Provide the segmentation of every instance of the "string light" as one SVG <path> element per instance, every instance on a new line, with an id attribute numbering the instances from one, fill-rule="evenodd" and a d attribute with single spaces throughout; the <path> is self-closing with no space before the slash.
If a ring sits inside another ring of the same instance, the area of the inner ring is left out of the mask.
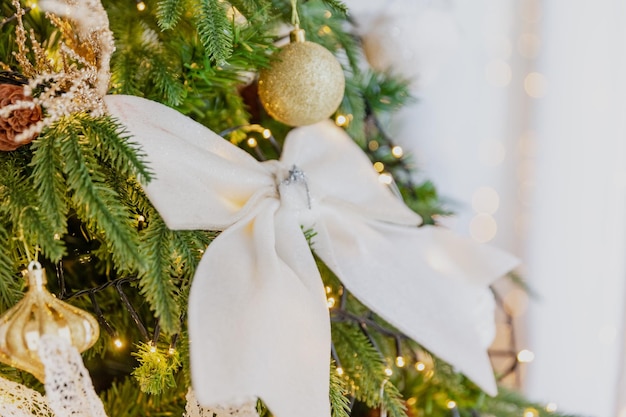
<path id="1" fill-rule="evenodd" d="M 270 130 L 268 129 L 264 129 L 262 132 L 262 134 L 263 138 L 267 139 L 271 138 L 272 134 Z"/>
<path id="2" fill-rule="evenodd" d="M 381 173 L 379 176 L 379 181 L 383 184 L 387 185 L 391 185 L 393 182 L 393 180 L 392 176 L 388 173 Z"/>
<path id="3" fill-rule="evenodd" d="M 257 145 L 258 144 L 255 138 L 248 138 L 247 141 L 247 145 L 252 148 L 255 148 Z"/>
<path id="4" fill-rule="evenodd" d="M 169 356 L 170 355 L 174 355 L 176 351 L 174 347 L 170 347 L 168 351 Z"/>
<path id="5" fill-rule="evenodd" d="M 449 399 L 446 405 L 448 409 L 452 409 L 456 408 L 457 405 L 455 401 Z"/>
<path id="6" fill-rule="evenodd" d="M 121 349 L 123 347 L 123 343 L 121 339 L 119 338 L 115 338 L 113 341 L 114 346 L 119 349 Z"/>
<path id="7" fill-rule="evenodd" d="M 391 152 L 394 157 L 398 159 L 403 157 L 404 153 L 403 148 L 397 145 L 391 149 Z"/>
<path id="8" fill-rule="evenodd" d="M 404 357 L 402 356 L 397 356 L 396 359 L 396 366 L 400 368 L 404 367 L 406 363 Z"/>
<path id="9" fill-rule="evenodd" d="M 342 376 L 343 376 L 344 372 L 343 368 L 339 367 L 337 367 L 336 370 L 337 375 Z"/>
<path id="10" fill-rule="evenodd" d="M 326 293 L 329 294 L 332 292 L 332 288 L 330 286 L 326 286 L 325 289 Z"/>
<path id="11" fill-rule="evenodd" d="M 340 127 L 346 126 L 348 122 L 348 118 L 344 115 L 340 114 L 336 116 L 335 120 L 335 124 Z"/>
<path id="12" fill-rule="evenodd" d="M 373 140 L 368 142 L 368 148 L 370 151 L 374 151 L 378 150 L 380 145 L 379 144 L 377 141 Z"/>
<path id="13" fill-rule="evenodd" d="M 393 370 L 390 368 L 389 367 L 385 368 L 385 372 L 384 370 L 385 375 L 389 376 L 389 377 L 393 375 Z"/>
<path id="14" fill-rule="evenodd" d="M 546 403 L 545 409 L 546 411 L 551 413 L 556 412 L 558 408 L 556 403 L 551 402 L 547 404 Z"/>
<path id="15" fill-rule="evenodd" d="M 535 355 L 532 351 L 526 349 L 520 350 L 517 355 L 517 358 L 518 362 L 523 363 L 529 363 L 533 361 L 535 357 Z"/>
<path id="16" fill-rule="evenodd" d="M 332 30 L 328 25 L 324 25 L 324 26 L 320 28 L 319 33 L 321 35 L 327 35 L 332 33 Z"/>
<path id="17" fill-rule="evenodd" d="M 55 233 L 54 236 L 54 240 L 60 240 L 60 235 L 57 233 Z"/>
<path id="18" fill-rule="evenodd" d="M 423 372 L 426 368 L 426 366 L 423 362 L 417 361 L 415 365 L 415 369 L 419 372 Z"/>
<path id="19" fill-rule="evenodd" d="M 385 165 L 381 162 L 375 162 L 373 165 L 374 169 L 379 173 L 381 173 L 384 171 L 385 167 Z"/>
<path id="20" fill-rule="evenodd" d="M 417 398 L 415 397 L 411 397 L 405 401 L 408 406 L 414 406 L 417 402 Z"/>
<path id="21" fill-rule="evenodd" d="M 145 11 L 146 7 L 146 4 L 142 1 L 138 1 L 136 5 L 138 11 L 142 12 Z"/>
<path id="22" fill-rule="evenodd" d="M 336 302 L 335 298 L 333 297 L 329 297 L 327 300 L 327 304 L 328 308 L 333 308 L 335 306 Z"/>
<path id="23" fill-rule="evenodd" d="M 537 410 L 533 408 L 525 408 L 523 416 L 526 417 L 537 417 L 539 414 Z"/>

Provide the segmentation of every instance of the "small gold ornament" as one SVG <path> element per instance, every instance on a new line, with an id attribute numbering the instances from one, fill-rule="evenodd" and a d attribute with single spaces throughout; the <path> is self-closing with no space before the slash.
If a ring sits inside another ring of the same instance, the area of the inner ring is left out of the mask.
<path id="1" fill-rule="evenodd" d="M 309 41 L 305 41 L 304 30 L 296 28 L 291 34 L 291 43 L 282 48 L 270 68 L 261 71 L 259 79 L 259 95 L 261 102 L 271 117 L 283 123 L 292 126 L 299 126 L 311 124 L 321 121 L 331 116 L 336 110 L 340 104 L 344 94 L 345 80 L 341 66 L 332 53 L 320 45 Z"/>
<path id="2" fill-rule="evenodd" d="M 82 352 L 90 347 L 97 341 L 99 334 L 99 328 L 97 320 L 86 312 L 58 299 L 45 288 L 46 281 L 45 272 L 37 261 L 30 263 L 28 267 L 28 290 L 22 300 L 0 317 L 0 361 L 15 367 L 29 372 L 43 382 L 45 378 L 45 369 L 38 356 L 39 338 L 44 335 L 55 335 L 68 339 L 78 351 Z"/>

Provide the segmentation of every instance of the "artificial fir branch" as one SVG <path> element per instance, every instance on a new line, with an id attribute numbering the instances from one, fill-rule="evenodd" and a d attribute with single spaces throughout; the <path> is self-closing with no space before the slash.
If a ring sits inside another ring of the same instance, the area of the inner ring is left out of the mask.
<path id="1" fill-rule="evenodd" d="M 138 382 L 142 392 L 150 394 L 160 394 L 165 390 L 176 386 L 175 374 L 179 369 L 181 364 L 178 352 L 175 350 L 164 350 L 153 343 L 140 343 L 137 350 L 133 355 L 137 357 L 139 364 L 134 370 L 132 374 Z"/>
<path id="2" fill-rule="evenodd" d="M 346 385 L 346 380 L 339 375 L 337 371 L 337 367 L 335 362 L 331 362 L 330 373 L 330 386 L 329 395 L 331 407 L 331 417 L 350 417 L 350 400 L 348 397 L 349 391 Z"/>
<path id="3" fill-rule="evenodd" d="M 13 305 L 14 301 L 18 296 L 21 285 L 19 278 L 13 273 L 11 273 L 14 269 L 13 263 L 8 255 L 11 252 L 9 243 L 10 241 L 9 236 L 5 228 L 0 223 L 0 310 L 3 311 Z"/>
<path id="4" fill-rule="evenodd" d="M 67 191 L 63 173 L 63 162 L 59 148 L 59 141 L 55 138 L 59 132 L 53 128 L 44 133 L 32 146 L 33 153 L 33 157 L 30 165 L 33 167 L 33 179 L 36 192 L 39 194 L 41 202 L 40 208 L 57 234 L 62 236 L 67 230 L 67 222 L 66 220 L 69 209 Z"/>
<path id="5" fill-rule="evenodd" d="M 347 15 L 348 11 L 346 5 L 342 2 L 338 0 L 323 0 L 324 3 L 332 9 L 343 14 L 344 16 Z"/>
<path id="6" fill-rule="evenodd" d="M 378 351 L 373 347 L 368 339 L 357 327 L 341 323 L 333 323 L 332 330 L 333 339 L 348 382 L 351 386 L 351 393 L 358 400 L 363 402 L 370 407 L 384 407 L 392 417 L 406 417 L 406 410 L 400 394 L 385 374 L 385 366 Z"/>
<path id="7" fill-rule="evenodd" d="M 133 143 L 131 139 L 124 131 L 124 127 L 107 116 L 95 118 L 83 113 L 74 116 L 73 120 L 79 123 L 84 137 L 88 141 L 95 155 L 99 157 L 103 164 L 111 166 L 116 176 L 124 179 L 133 177 L 146 184 L 151 180 L 153 175 L 149 168 L 143 161 L 145 155 L 137 144 Z"/>
<path id="8" fill-rule="evenodd" d="M 233 6 L 240 12 L 248 19 L 256 22 L 259 20 L 257 17 L 263 16 L 263 10 L 269 8 L 270 4 L 270 0 L 233 0 L 228 2 Z"/>
<path id="9" fill-rule="evenodd" d="M 181 0 L 160 0 L 157 4 L 157 10 L 156 14 L 159 26 L 164 30 L 173 29 L 178 23 L 183 13 L 184 9 L 184 2 Z"/>
<path id="10" fill-rule="evenodd" d="M 141 291 L 155 313 L 166 333 L 178 332 L 179 317 L 181 313 L 179 305 L 176 301 L 177 290 L 174 281 L 176 276 L 172 263 L 172 257 L 176 255 L 172 250 L 173 232 L 169 230 L 159 215 L 152 211 L 149 215 L 150 223 L 142 239 L 142 251 L 148 266 L 140 278 Z"/>
<path id="11" fill-rule="evenodd" d="M 198 34 L 208 56 L 219 65 L 223 65 L 230 56 L 232 52 L 232 26 L 227 16 L 226 8 L 228 7 L 226 3 L 218 0 L 199 0 L 199 14 L 197 20 Z"/>
<path id="12" fill-rule="evenodd" d="M 101 394 L 104 406 L 108 416 L 141 417 L 165 417 L 182 416 L 185 406 L 185 402 L 186 388 L 178 376 L 175 387 L 164 392 L 160 395 L 152 395 L 143 393 L 134 379 L 128 378 L 121 382 L 116 382 L 106 391 Z"/>
<path id="13" fill-rule="evenodd" d="M 64 134 L 58 134 L 61 138 L 60 150 L 65 162 L 63 168 L 67 181 L 67 187 L 71 194 L 72 206 L 85 225 L 95 232 L 104 234 L 106 245 L 111 251 L 113 258 L 120 269 L 125 270 L 144 270 L 144 263 L 137 248 L 138 244 L 137 236 L 132 227 L 130 214 L 127 208 L 122 205 L 117 194 L 106 182 L 106 178 L 100 164 L 94 155 L 90 144 L 84 140 L 84 132 L 77 121 L 66 117 L 57 123 L 57 127 Z"/>
<path id="14" fill-rule="evenodd" d="M 170 105 L 180 105 L 185 95 L 185 87 L 180 81 L 182 65 L 173 45 L 162 42 L 156 28 L 151 27 L 146 20 L 128 20 L 128 16 L 117 8 L 111 6 L 111 12 L 115 15 L 121 15 L 120 19 L 113 24 L 112 28 L 118 38 L 116 51 L 113 56 L 112 67 L 112 81 L 113 91 L 120 94 L 136 95 L 164 102 Z"/>
<path id="15" fill-rule="evenodd" d="M 35 188 L 29 170 L 26 166 L 28 162 L 21 153 L 0 154 L 0 172 L 4 173 L 0 177 L 0 193 L 2 208 L 7 215 L 5 219 L 6 230 L 15 241 L 13 246 L 16 250 L 12 252 L 14 260 L 21 258 L 31 260 L 39 249 L 48 259 L 59 260 L 65 252 L 65 247 L 59 239 L 55 239 L 55 231 L 48 221 L 41 209 L 41 202 L 38 194 L 33 191 Z M 16 252 L 22 254 L 16 256 Z"/>

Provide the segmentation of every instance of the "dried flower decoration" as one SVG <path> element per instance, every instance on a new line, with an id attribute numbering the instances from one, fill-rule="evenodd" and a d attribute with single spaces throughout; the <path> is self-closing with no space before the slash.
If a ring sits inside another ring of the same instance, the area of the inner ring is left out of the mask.
<path id="1" fill-rule="evenodd" d="M 16 10 L 16 40 L 18 48 L 15 55 L 23 74 L 29 77 L 29 83 L 22 88 L 22 99 L 12 101 L 0 107 L 0 120 L 15 123 L 17 114 L 23 117 L 30 112 L 29 118 L 34 117 L 35 109 L 39 109 L 39 120 L 31 123 L 23 130 L 15 134 L 14 141 L 22 144 L 35 137 L 45 128 L 65 116 L 80 112 L 88 112 L 94 116 L 99 116 L 105 114 L 103 98 L 107 93 L 110 80 L 110 59 L 114 49 L 113 36 L 110 30 L 107 14 L 98 0 L 40 0 L 39 7 L 46 12 L 46 16 L 57 28 L 61 36 L 58 57 L 48 57 L 43 49 L 32 34 L 28 37 L 21 18 L 25 13 L 18 0 L 11 0 Z M 35 57 L 33 63 L 29 59 L 28 39 Z M 42 117 L 41 109 L 45 110 Z M 38 92 L 35 96 L 32 91 Z"/>
<path id="2" fill-rule="evenodd" d="M 35 104 L 32 98 L 24 95 L 24 86 L 11 84 L 0 84 L 0 109 L 4 108 L 11 105 L 19 106 L 6 117 L 0 117 L 0 151 L 11 151 L 31 142 L 37 136 L 37 132 L 33 132 L 33 126 L 37 126 L 38 122 L 42 120 L 42 111 L 40 106 Z"/>

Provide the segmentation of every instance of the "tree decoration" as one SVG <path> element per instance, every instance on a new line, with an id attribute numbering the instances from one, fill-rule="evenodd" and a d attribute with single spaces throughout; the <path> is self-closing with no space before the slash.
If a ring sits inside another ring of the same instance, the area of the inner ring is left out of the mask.
<path id="1" fill-rule="evenodd" d="M 295 129 L 289 133 L 280 161 L 260 162 L 199 124 L 162 104 L 131 96 L 108 96 L 105 100 L 110 114 L 120 120 L 143 148 L 158 178 L 143 188 L 171 230 L 224 230 L 206 250 L 195 274 L 189 300 L 189 325 L 192 383 L 201 406 L 235 405 L 260 397 L 276 417 L 299 415 L 310 417 L 330 416 L 328 366 L 330 351 L 329 312 L 324 288 L 303 230 L 314 230 L 310 243 L 314 251 L 360 301 L 429 350 L 454 365 L 490 394 L 497 392 L 491 368 L 475 315 L 474 299 L 487 292 L 489 283 L 514 267 L 517 261 L 506 253 L 456 237 L 440 227 L 417 227 L 422 219 L 402 203 L 379 180 L 367 157 L 350 138 L 330 121 Z"/>
<path id="2" fill-rule="evenodd" d="M 95 117 L 103 114 L 102 97 L 107 93 L 110 79 L 110 59 L 114 49 L 113 36 L 110 30 L 107 14 L 99 0 L 74 1 L 70 0 L 42 0 L 39 5 L 48 15 L 51 21 L 64 36 L 60 42 L 59 55 L 56 60 L 49 57 L 36 39 L 30 37 L 30 44 L 35 57 L 35 66 L 27 59 L 30 52 L 22 18 L 25 12 L 21 6 L 19 0 L 12 0 L 18 23 L 16 30 L 16 41 L 18 45 L 17 59 L 29 80 L 18 99 L 5 103 L 4 94 L 0 95 L 0 129 L 5 126 L 4 119 L 12 126 L 19 124 L 19 131 L 14 129 L 12 142 L 24 144 L 55 122 L 68 115 L 87 111 Z M 20 123 L 15 123 L 15 114 L 20 115 Z M 32 95 L 35 90 L 42 90 L 38 95 Z M 40 119 L 34 120 L 37 113 Z M 42 118 L 41 108 L 45 110 Z"/>
<path id="3" fill-rule="evenodd" d="M 54 413 L 49 407 L 47 400 L 42 394 L 23 385 L 0 377 L 0 398 L 3 398 L 0 402 L 0 414 L 4 417 L 53 417 Z"/>
<path id="4" fill-rule="evenodd" d="M 291 42 L 280 50 L 269 68 L 260 71 L 258 86 L 260 100 L 269 115 L 282 123 L 292 126 L 299 126 L 312 124 L 328 118 L 336 111 L 342 100 L 344 94 L 345 82 L 343 71 L 339 63 L 332 53 L 320 45 L 305 40 L 305 31 L 299 28 L 299 20 L 296 8 L 295 0 L 291 3 L 294 11 L 292 21 L 296 28 L 290 34 Z"/>
<path id="5" fill-rule="evenodd" d="M 45 272 L 38 262 L 31 262 L 28 268 L 28 290 L 23 299 L 0 317 L 0 361 L 29 372 L 35 376 L 41 381 L 45 381 L 45 368 L 39 357 L 40 339 L 47 334 L 67 339 L 81 353 L 90 347 L 97 341 L 99 334 L 99 327 L 96 319 L 86 312 L 59 300 L 48 291 L 45 286 L 47 282 Z"/>
<path id="6" fill-rule="evenodd" d="M 33 103 L 32 98 L 25 95 L 23 86 L 11 84 L 0 84 L 0 110 L 11 105 L 16 105 L 20 107 L 5 115 L 0 113 L 0 150 L 5 151 L 13 151 L 19 147 L 29 143 L 36 137 L 37 133 L 35 132 L 27 136 L 20 136 L 21 133 L 27 130 L 42 119 L 42 111 L 40 106 Z M 21 138 L 21 140 L 16 139 Z"/>

